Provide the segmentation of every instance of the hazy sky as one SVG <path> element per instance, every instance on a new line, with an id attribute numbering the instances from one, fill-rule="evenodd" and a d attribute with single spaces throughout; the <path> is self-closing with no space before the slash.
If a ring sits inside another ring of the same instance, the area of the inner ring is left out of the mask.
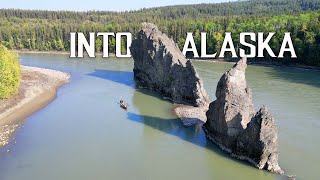
<path id="1" fill-rule="evenodd" d="M 76 11 L 95 10 L 107 10 L 116 11 L 135 10 L 146 7 L 154 7 L 170 5 L 185 4 L 211 3 L 226 2 L 233 1 L 231 0 L 111 0 L 113 1 L 105 0 L 48 0 L 50 1 L 44 0 L 0 0 L 0 8 L 30 9 L 56 10 L 72 10 Z"/>

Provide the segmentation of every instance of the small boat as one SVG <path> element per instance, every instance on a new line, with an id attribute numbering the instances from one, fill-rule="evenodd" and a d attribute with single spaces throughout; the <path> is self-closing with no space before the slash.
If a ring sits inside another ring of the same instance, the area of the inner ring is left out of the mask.
<path id="1" fill-rule="evenodd" d="M 120 107 L 126 110 L 127 110 L 128 106 L 128 105 L 125 101 L 121 100 L 120 101 Z"/>

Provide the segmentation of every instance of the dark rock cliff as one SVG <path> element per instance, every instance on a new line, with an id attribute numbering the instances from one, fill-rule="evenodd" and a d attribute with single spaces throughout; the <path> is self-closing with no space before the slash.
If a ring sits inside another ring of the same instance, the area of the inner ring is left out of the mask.
<path id="1" fill-rule="evenodd" d="M 165 98 L 170 98 L 174 103 L 186 104 L 194 106 L 206 106 L 209 101 L 208 96 L 203 86 L 203 83 L 191 62 L 185 58 L 172 39 L 169 38 L 164 34 L 154 25 L 150 23 L 142 23 L 142 30 L 137 34 L 137 38 L 133 41 L 130 48 L 134 62 L 134 77 L 138 84 L 140 86 L 157 91 Z"/>

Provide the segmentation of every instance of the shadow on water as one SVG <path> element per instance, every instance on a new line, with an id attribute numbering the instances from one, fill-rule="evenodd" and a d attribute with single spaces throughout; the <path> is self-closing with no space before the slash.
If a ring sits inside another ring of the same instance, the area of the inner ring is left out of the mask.
<path id="1" fill-rule="evenodd" d="M 94 72 L 87 74 L 86 75 L 100 78 L 112 81 L 113 82 L 114 82 L 128 86 L 135 89 L 135 90 L 140 92 L 146 95 L 152 96 L 160 99 L 166 101 L 170 102 L 170 100 L 164 100 L 159 93 L 151 91 L 145 88 L 139 88 L 136 84 L 134 80 L 134 77 L 133 72 L 124 71 L 120 71 L 106 70 L 96 69 Z"/>
<path id="2" fill-rule="evenodd" d="M 168 119 L 146 115 L 137 114 L 132 112 L 128 112 L 127 115 L 128 119 L 134 122 L 140 123 L 144 125 L 148 126 L 152 128 L 180 138 L 180 139 L 196 145 L 207 149 L 216 153 L 225 158 L 229 159 L 247 166 L 253 168 L 249 163 L 236 159 L 232 158 L 225 152 L 220 149 L 217 145 L 212 142 L 207 140 L 204 132 L 202 128 L 203 122 L 194 124 L 191 126 L 184 126 L 182 121 L 178 118 L 172 118 Z M 155 92 L 145 89 L 140 88 L 136 88 L 133 76 L 133 72 L 118 71 L 106 70 L 95 70 L 95 71 L 87 75 L 101 78 L 109 80 L 118 83 L 123 84 L 136 89 L 136 93 L 134 93 L 133 101 L 140 102 L 138 103 L 132 103 L 141 111 L 151 111 L 155 109 L 150 109 L 152 110 L 148 109 L 159 102 L 141 102 L 141 98 L 135 97 L 138 92 L 151 97 L 154 97 L 163 101 L 169 101 L 167 100 L 163 100 L 159 94 Z"/>
<path id="3" fill-rule="evenodd" d="M 104 79 L 108 80 L 121 84 L 123 84 L 130 87 L 134 88 L 135 86 L 135 84 L 133 76 L 133 72 L 122 71 L 104 70 L 97 69 L 93 72 L 88 74 L 87 75 Z"/>
<path id="4" fill-rule="evenodd" d="M 187 127 L 183 125 L 182 121 L 178 118 L 174 119 L 166 119 L 136 114 L 128 111 L 128 119 L 129 119 L 135 122 L 138 122 L 164 132 L 178 137 L 184 140 L 192 143 L 212 150 L 226 157 L 228 157 L 225 153 L 220 150 L 213 142 L 207 141 L 204 133 L 202 129 L 202 125 L 201 123 L 191 126 Z M 106 70 L 102 70 L 98 69 L 93 72 L 88 74 L 87 75 L 109 80 L 118 83 L 126 85 L 130 87 L 135 88 L 135 84 L 133 76 L 133 72 L 118 71 Z M 155 97 L 159 99 L 163 100 L 159 94 L 146 89 L 142 89 L 138 88 L 137 91 L 142 93 L 145 95 Z M 140 108 L 146 109 L 148 107 L 143 107 L 139 105 L 145 105 L 145 103 L 139 104 L 135 104 L 139 110 Z"/>
<path id="5" fill-rule="evenodd" d="M 290 82 L 295 83 L 304 84 L 320 88 L 320 72 L 311 70 L 293 69 L 289 68 L 277 67 L 272 67 L 272 71 L 268 72 L 268 74 L 277 79 L 283 79 Z"/>
<path id="6" fill-rule="evenodd" d="M 177 137 L 183 140 L 196 145 L 207 149 L 214 152 L 223 157 L 229 159 L 247 166 L 251 168 L 253 168 L 249 163 L 236 159 L 232 158 L 225 152 L 220 149 L 217 145 L 212 142 L 207 140 L 204 132 L 202 128 L 203 123 L 199 123 L 191 126 L 184 126 L 180 119 L 179 118 L 167 119 L 145 115 L 141 115 L 130 112 L 128 112 L 127 115 L 129 120 L 139 123 L 141 123 L 152 128 L 166 133 Z"/>

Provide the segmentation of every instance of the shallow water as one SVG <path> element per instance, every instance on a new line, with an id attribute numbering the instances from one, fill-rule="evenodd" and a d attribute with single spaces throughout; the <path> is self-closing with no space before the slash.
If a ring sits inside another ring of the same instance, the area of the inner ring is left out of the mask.
<path id="1" fill-rule="evenodd" d="M 66 55 L 35 55 L 21 54 L 21 64 L 60 70 L 72 74 L 72 82 L 59 90 L 57 99 L 27 119 L 23 127 L 18 129 L 14 138 L 9 145 L 0 149 L 0 180 L 16 180 L 27 179 L 38 180 L 49 179 L 70 180 L 107 179 L 160 179 L 260 179 L 284 179 L 284 177 L 258 170 L 243 162 L 231 158 L 205 139 L 203 131 L 200 126 L 190 127 L 183 127 L 181 122 L 172 114 L 172 103 L 159 99 L 157 95 L 145 90 L 136 89 L 132 71 L 133 63 L 131 59 L 92 59 L 70 60 Z M 247 80 L 253 92 L 256 109 L 266 103 L 275 116 L 279 128 L 280 148 L 280 164 L 287 174 L 296 175 L 298 179 L 317 179 L 320 144 L 318 144 L 320 123 L 320 73 L 311 71 L 267 67 L 249 66 L 247 73 Z M 228 64 L 205 62 L 195 62 L 198 71 L 203 79 L 211 100 L 215 99 L 214 94 L 217 82 L 222 74 L 232 66 Z M 125 100 L 130 104 L 128 112 L 120 108 L 118 102 L 121 98 Z"/>

